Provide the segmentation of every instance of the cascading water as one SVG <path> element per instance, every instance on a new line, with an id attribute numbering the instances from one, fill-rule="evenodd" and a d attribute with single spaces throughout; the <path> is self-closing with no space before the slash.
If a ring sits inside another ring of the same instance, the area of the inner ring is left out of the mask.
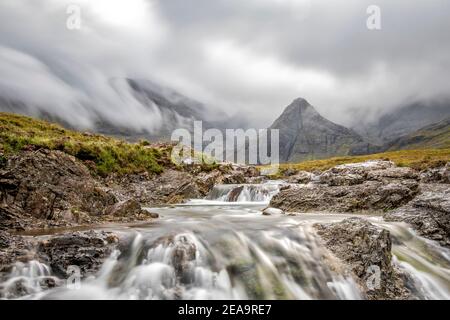
<path id="1" fill-rule="evenodd" d="M 206 198 L 207 200 L 229 202 L 269 202 L 274 195 L 279 192 L 279 187 L 280 183 L 275 181 L 270 183 L 262 184 L 251 184 L 233 185 L 235 184 L 227 185 L 216 185 L 211 191 Z"/>
<path id="2" fill-rule="evenodd" d="M 81 299 L 363 299 L 364 295 L 357 284 L 341 270 L 342 265 L 320 243 L 312 226 L 316 222 L 327 223 L 341 220 L 351 215 L 323 214 L 313 214 L 294 216 L 262 216 L 261 211 L 279 189 L 278 182 L 259 185 L 238 185 L 216 186 L 205 200 L 198 200 L 187 205 L 152 209 L 161 216 L 157 223 L 141 224 L 132 228 L 119 226 L 113 229 L 130 243 L 113 252 L 96 275 L 83 280 L 79 288 L 68 288 L 61 284 L 63 280 L 51 276 L 51 270 L 46 266 L 34 261 L 27 264 L 18 264 L 5 283 L 0 285 L 0 295 L 6 298 Z M 411 277 L 416 296 L 425 299 L 450 298 L 450 252 L 433 242 L 422 239 L 410 231 L 406 225 L 383 222 L 379 217 L 367 217 L 373 223 L 389 229 L 394 239 L 394 262 Z M 49 290 L 48 281 L 52 281 L 58 287 Z M 17 292 L 17 287 L 23 287 L 22 291 Z"/>

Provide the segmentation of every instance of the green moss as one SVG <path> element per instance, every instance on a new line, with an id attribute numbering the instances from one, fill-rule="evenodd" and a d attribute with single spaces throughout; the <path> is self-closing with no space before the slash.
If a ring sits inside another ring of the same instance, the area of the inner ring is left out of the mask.
<path id="1" fill-rule="evenodd" d="M 74 156 L 82 161 L 95 163 L 94 170 L 101 175 L 106 175 L 113 172 L 121 174 L 147 171 L 151 173 L 159 173 L 163 171 L 162 163 L 167 163 L 167 157 L 171 152 L 162 148 L 151 148 L 149 142 L 133 144 L 117 139 L 95 134 L 82 133 L 65 129 L 57 125 L 19 115 L 6 113 L 0 113 L 0 146 L 5 155 L 16 153 L 28 148 L 43 148 L 51 150 L 59 150 Z"/>
<path id="2" fill-rule="evenodd" d="M 6 156 L 5 156 L 1 154 L 0 155 L 0 168 L 4 168 L 2 167 L 6 166 L 7 160 Z"/>

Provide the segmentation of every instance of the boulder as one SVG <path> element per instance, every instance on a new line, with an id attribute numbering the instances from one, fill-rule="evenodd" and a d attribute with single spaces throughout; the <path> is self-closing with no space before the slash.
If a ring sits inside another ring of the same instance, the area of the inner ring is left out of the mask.
<path id="1" fill-rule="evenodd" d="M 294 174 L 289 176 L 286 180 L 288 183 L 292 183 L 305 184 L 310 182 L 313 180 L 314 174 L 306 171 L 299 171 Z"/>
<path id="2" fill-rule="evenodd" d="M 437 241 L 444 246 L 450 247 L 450 185 L 427 184 L 422 186 L 423 193 L 419 195 L 408 204 L 402 207 L 384 214 L 384 219 L 388 221 L 400 221 L 408 223 L 422 236 Z"/>
<path id="3" fill-rule="evenodd" d="M 391 249 L 392 243 L 389 231 L 383 229 L 375 226 L 363 219 L 359 218 L 350 218 L 337 223 L 327 224 L 316 224 L 315 227 L 319 236 L 323 239 L 325 245 L 333 254 L 347 265 L 369 299 L 377 300 L 382 299 L 409 299 L 411 294 L 406 286 L 406 280 L 399 270 L 393 266 Z M 379 271 L 379 281 L 378 283 L 373 273 Z"/>
<path id="4" fill-rule="evenodd" d="M 267 207 L 269 208 L 265 208 L 262 212 L 262 214 L 267 216 L 274 215 L 279 215 L 284 214 L 284 211 L 276 208 Z"/>
<path id="5" fill-rule="evenodd" d="M 128 200 L 127 200 L 119 202 L 107 208 L 105 212 L 106 215 L 110 215 L 114 217 L 133 217 L 148 213 L 146 212 L 148 211 L 143 210 L 140 205 L 136 200 L 132 199 Z"/>
<path id="6" fill-rule="evenodd" d="M 386 184 L 375 181 L 367 181 L 361 184 L 348 186 L 331 186 L 319 184 L 292 186 L 283 189 L 271 199 L 270 206 L 290 212 L 333 211 L 331 212 L 354 212 L 370 210 L 387 210 L 396 208 L 409 202 L 418 192 L 418 183 L 409 181 L 399 181 Z"/>
<path id="7" fill-rule="evenodd" d="M 420 178 L 421 182 L 426 183 L 443 183 L 450 184 L 450 163 L 449 161 L 446 165 L 438 168 L 435 168 L 429 169 L 425 171 L 420 174 Z"/>
<path id="8" fill-rule="evenodd" d="M 83 277 L 97 272 L 106 258 L 111 254 L 113 248 L 118 242 L 118 237 L 114 234 L 110 232 L 100 231 L 95 231 L 91 230 L 86 232 L 75 232 L 54 236 L 46 240 L 40 242 L 37 249 L 40 260 L 44 262 L 51 267 L 54 274 L 61 278 L 66 279 L 69 275 L 68 266 L 75 266 L 79 267 Z"/>

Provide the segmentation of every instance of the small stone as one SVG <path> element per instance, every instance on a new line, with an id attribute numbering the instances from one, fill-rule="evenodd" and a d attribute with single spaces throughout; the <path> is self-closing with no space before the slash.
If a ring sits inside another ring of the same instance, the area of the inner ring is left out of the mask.
<path id="1" fill-rule="evenodd" d="M 269 207 L 262 211 L 262 214 L 267 216 L 274 215 L 279 215 L 284 214 L 284 211 L 280 209 Z"/>

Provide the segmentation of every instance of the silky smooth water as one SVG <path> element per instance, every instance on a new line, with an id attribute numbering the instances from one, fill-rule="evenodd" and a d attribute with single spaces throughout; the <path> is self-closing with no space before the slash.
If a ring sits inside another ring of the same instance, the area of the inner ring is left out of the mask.
<path id="1" fill-rule="evenodd" d="M 96 275 L 83 280 L 79 286 L 66 287 L 63 280 L 53 276 L 49 267 L 34 261 L 25 264 L 18 263 L 6 282 L 0 285 L 3 297 L 12 298 L 43 299 L 280 299 L 363 299 L 364 295 L 353 279 L 344 272 L 342 264 L 322 246 L 313 228 L 314 223 L 328 223 L 338 221 L 356 215 L 326 214 L 315 214 L 263 216 L 261 212 L 278 190 L 278 182 L 260 185 L 216 186 L 205 200 L 194 200 L 184 205 L 150 209 L 160 214 L 160 219 L 154 222 L 123 226 L 109 226 L 108 230 L 116 232 L 128 240 L 128 244 L 113 252 Z M 418 237 L 404 224 L 384 222 L 380 216 L 364 216 L 372 222 L 390 230 L 394 240 L 394 263 L 412 278 L 415 296 L 422 299 L 448 299 L 450 295 L 450 252 L 436 243 Z M 19 297 L 14 289 L 19 281 L 26 284 Z M 46 289 L 45 282 L 51 280 L 58 284 L 58 288 Z"/>

